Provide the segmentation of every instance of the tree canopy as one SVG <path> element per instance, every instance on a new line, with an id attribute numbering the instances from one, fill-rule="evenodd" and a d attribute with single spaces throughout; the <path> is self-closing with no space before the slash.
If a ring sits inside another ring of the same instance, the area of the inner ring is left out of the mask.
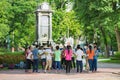
<path id="1" fill-rule="evenodd" d="M 90 41 L 88 42 L 93 41 L 92 39 L 91 41 L 92 35 L 94 40 L 94 38 L 95 34 L 96 34 L 101 37 L 101 38 L 97 40 L 102 40 L 98 42 L 103 42 L 105 46 L 106 54 L 106 56 L 109 56 L 109 48 L 110 50 L 109 46 L 113 46 L 112 42 L 114 41 L 112 40 L 115 40 L 114 43 L 115 41 L 116 43 L 116 39 L 114 39 L 113 39 L 115 35 L 115 30 L 117 26 L 117 30 L 120 29 L 119 25 L 117 24 L 119 24 L 120 14 L 119 15 L 120 9 L 120 1 L 118 0 L 97 0 L 93 1 L 89 0 L 76 0 L 74 4 L 74 9 L 76 13 L 76 14 L 79 18 L 79 20 L 83 25 L 84 31 L 84 35 L 85 33 L 87 37 L 88 36 L 90 40 L 87 41 Z M 118 34 L 116 38 L 118 37 L 117 41 L 118 43 L 117 42 L 118 46 L 120 44 L 119 42 L 119 36 Z M 91 30 L 89 31 L 88 29 L 90 28 Z M 118 33 L 119 35 L 120 31 L 118 31 Z M 86 32 L 86 31 L 88 31 L 87 35 Z M 120 47 L 118 47 L 118 51 L 119 49 Z"/>
<path id="2" fill-rule="evenodd" d="M 18 47 L 20 46 L 24 47 L 27 45 L 31 45 L 35 40 L 35 34 L 36 20 L 35 13 L 34 13 L 39 5 L 43 2 L 45 1 L 49 3 L 52 9 L 54 10 L 52 18 L 52 26 L 53 28 L 52 33 L 54 42 L 58 43 L 62 42 L 61 38 L 67 37 L 67 38 L 71 36 L 75 38 L 78 38 L 82 36 L 85 38 L 86 42 L 87 43 L 91 43 L 95 42 L 99 44 L 98 45 L 106 51 L 106 56 L 109 56 L 109 50 L 118 50 L 120 51 L 120 6 L 120 0 L 1 0 L 0 3 L 0 46 L 5 46 L 4 44 L 8 45 L 8 42 L 10 43 L 11 47 L 14 46 Z M 67 11 L 68 10 L 68 6 L 72 7 L 71 8 L 71 10 Z"/>

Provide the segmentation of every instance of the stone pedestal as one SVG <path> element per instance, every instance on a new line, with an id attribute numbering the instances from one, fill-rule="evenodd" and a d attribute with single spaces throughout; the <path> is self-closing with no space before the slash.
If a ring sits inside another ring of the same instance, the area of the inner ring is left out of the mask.
<path id="1" fill-rule="evenodd" d="M 49 42 L 50 43 L 52 43 L 52 11 L 48 3 L 45 2 L 43 3 L 39 6 L 38 7 L 36 11 L 36 41 L 39 42 L 37 43 L 41 45 L 46 44 Z"/>

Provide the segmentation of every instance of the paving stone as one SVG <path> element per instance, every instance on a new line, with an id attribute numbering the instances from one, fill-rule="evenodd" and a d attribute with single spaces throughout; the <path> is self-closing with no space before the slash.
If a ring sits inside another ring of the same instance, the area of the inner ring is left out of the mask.
<path id="1" fill-rule="evenodd" d="M 49 73 L 45 73 L 41 70 L 40 69 L 40 73 L 25 73 L 24 70 L 12 70 L 0 71 L 0 80 L 120 80 L 120 75 L 116 74 L 112 74 L 114 73 L 118 73 L 120 72 L 120 68 L 115 69 L 113 68 L 98 68 L 98 71 L 93 73 L 88 73 L 85 71 L 82 73 L 76 73 L 76 70 L 72 70 L 70 74 L 66 74 L 64 70 L 63 69 L 60 73 L 56 73 L 55 70 L 53 70 Z"/>

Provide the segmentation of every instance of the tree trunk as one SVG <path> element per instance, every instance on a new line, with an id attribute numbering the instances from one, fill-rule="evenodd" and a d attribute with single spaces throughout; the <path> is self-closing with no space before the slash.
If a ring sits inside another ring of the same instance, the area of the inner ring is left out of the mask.
<path id="1" fill-rule="evenodd" d="M 100 27 L 100 29 L 102 33 L 104 39 L 105 49 L 105 57 L 109 57 L 109 49 L 107 41 L 105 32 L 103 28 L 104 27 Z"/>
<path id="2" fill-rule="evenodd" d="M 118 27 L 119 26 L 115 27 L 116 39 L 117 39 L 118 51 L 120 51 L 120 29 L 119 31 Z"/>
<path id="3" fill-rule="evenodd" d="M 113 50 L 113 45 L 112 47 L 113 42 L 112 37 L 109 33 L 110 41 L 110 45 L 109 46 L 110 50 L 110 54 L 113 56 L 114 55 Z"/>

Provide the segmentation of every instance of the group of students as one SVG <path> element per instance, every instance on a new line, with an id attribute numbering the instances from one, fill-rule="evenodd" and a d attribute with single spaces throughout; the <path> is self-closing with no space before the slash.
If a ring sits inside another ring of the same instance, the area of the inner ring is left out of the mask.
<path id="1" fill-rule="evenodd" d="M 51 46 L 45 47 L 41 46 L 40 49 L 38 45 L 37 44 L 35 48 L 34 48 L 30 46 L 30 47 L 25 50 L 26 62 L 26 70 L 24 71 L 29 72 L 31 72 L 31 64 L 33 67 L 32 72 L 36 72 L 39 73 L 39 63 L 40 65 L 41 63 L 42 69 L 43 69 L 45 73 L 51 71 L 49 70 L 53 69 L 53 64 L 54 66 L 54 70 L 55 68 L 56 72 L 60 72 L 60 70 L 64 68 L 66 71 L 66 73 L 70 73 L 72 65 L 74 66 L 75 69 L 75 62 L 76 62 L 77 73 L 78 72 L 83 72 L 83 57 L 85 57 L 87 61 L 86 64 L 88 61 L 89 65 L 89 70 L 93 72 L 96 71 L 97 71 L 97 57 L 98 53 L 97 50 L 97 46 L 93 46 L 95 47 L 93 49 L 91 45 L 90 45 L 84 50 L 79 46 L 81 45 L 77 45 L 76 51 L 75 49 L 74 51 L 70 45 L 68 45 L 61 50 L 58 45 L 55 48 L 55 50 L 52 49 Z M 74 57 L 77 60 L 75 61 L 74 61 Z M 39 61 L 39 59 L 40 60 L 40 64 Z M 72 63 L 73 61 L 73 64 Z M 87 67 L 87 64 L 86 65 Z"/>

